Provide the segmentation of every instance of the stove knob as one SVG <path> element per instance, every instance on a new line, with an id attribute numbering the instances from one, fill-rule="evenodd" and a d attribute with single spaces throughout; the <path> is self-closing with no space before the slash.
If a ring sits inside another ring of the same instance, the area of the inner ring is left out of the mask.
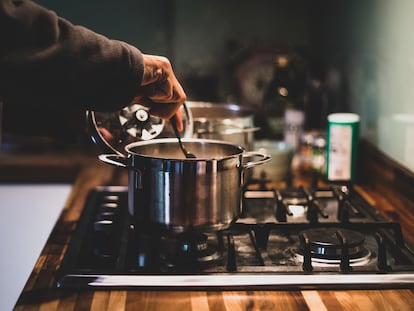
<path id="1" fill-rule="evenodd" d="M 93 225 L 93 230 L 98 233 L 109 233 L 113 231 L 113 221 L 108 219 L 103 219 L 101 220 L 96 220 Z"/>
<path id="2" fill-rule="evenodd" d="M 114 221 L 117 215 L 117 214 L 111 211 L 107 211 L 99 213 L 96 215 L 96 219 L 97 221 L 106 220 Z"/>

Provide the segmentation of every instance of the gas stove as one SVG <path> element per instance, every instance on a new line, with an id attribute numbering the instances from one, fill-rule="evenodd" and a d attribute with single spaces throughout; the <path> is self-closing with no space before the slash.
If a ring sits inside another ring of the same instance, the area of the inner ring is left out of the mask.
<path id="1" fill-rule="evenodd" d="M 143 232 L 136 228 L 128 212 L 128 188 L 117 186 L 98 187 L 91 191 L 57 276 L 57 286 L 61 288 L 94 288 L 98 289 L 121 288 L 168 290 L 175 289 L 207 290 L 228 289 L 309 289 L 414 288 L 414 249 L 404 238 L 399 223 L 386 221 L 352 186 L 334 185 L 325 187 L 248 190 L 243 191 L 242 214 L 227 229 L 216 232 L 194 232 L 172 233 L 156 229 Z"/>

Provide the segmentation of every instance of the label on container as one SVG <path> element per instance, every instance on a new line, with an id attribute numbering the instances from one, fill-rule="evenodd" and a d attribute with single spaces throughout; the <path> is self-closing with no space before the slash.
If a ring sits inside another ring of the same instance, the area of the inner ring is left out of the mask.
<path id="1" fill-rule="evenodd" d="M 327 168 L 326 172 L 328 180 L 335 181 L 351 181 L 354 177 L 356 165 L 356 157 L 358 138 L 358 132 L 359 116 L 354 114 L 340 113 L 336 114 L 328 115 L 328 127 Z"/>
<path id="2" fill-rule="evenodd" d="M 350 126 L 336 125 L 332 125 L 330 128 L 330 147 L 329 152 L 328 175 L 328 179 L 333 180 L 347 180 L 351 179 L 352 151 L 352 129 Z"/>

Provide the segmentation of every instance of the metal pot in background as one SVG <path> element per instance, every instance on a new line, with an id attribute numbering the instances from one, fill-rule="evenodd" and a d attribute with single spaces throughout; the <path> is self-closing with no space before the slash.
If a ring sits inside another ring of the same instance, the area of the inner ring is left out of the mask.
<path id="1" fill-rule="evenodd" d="M 226 141 L 244 148 L 247 150 L 253 150 L 253 146 L 254 132 L 258 131 L 260 128 L 254 126 L 254 113 L 251 109 L 233 104 L 207 102 L 187 101 L 186 104 L 191 113 L 193 120 L 193 137 Z"/>
<path id="2" fill-rule="evenodd" d="M 207 232 L 225 229 L 238 217 L 241 211 L 241 202 L 243 175 L 246 170 L 269 161 L 272 157 L 256 152 L 246 152 L 242 147 L 222 141 L 190 138 L 182 140 L 186 148 L 196 155 L 196 159 L 185 159 L 176 139 L 168 138 L 137 142 L 127 145 L 125 149 L 128 156 L 117 154 L 105 154 L 98 157 L 104 162 L 129 169 L 129 211 L 135 221 L 138 230 L 150 230 L 155 227 L 163 229 L 176 233 L 191 231 Z"/>

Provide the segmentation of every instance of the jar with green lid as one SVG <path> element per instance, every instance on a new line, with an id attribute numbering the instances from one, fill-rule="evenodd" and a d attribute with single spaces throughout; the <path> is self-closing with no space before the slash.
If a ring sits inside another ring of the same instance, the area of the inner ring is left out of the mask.
<path id="1" fill-rule="evenodd" d="M 356 173 L 357 148 L 359 137 L 359 126 L 360 118 L 358 114 L 350 113 L 335 113 L 328 115 L 327 140 L 327 149 L 326 176 L 328 181 L 335 182 L 348 182 L 353 181 Z"/>

